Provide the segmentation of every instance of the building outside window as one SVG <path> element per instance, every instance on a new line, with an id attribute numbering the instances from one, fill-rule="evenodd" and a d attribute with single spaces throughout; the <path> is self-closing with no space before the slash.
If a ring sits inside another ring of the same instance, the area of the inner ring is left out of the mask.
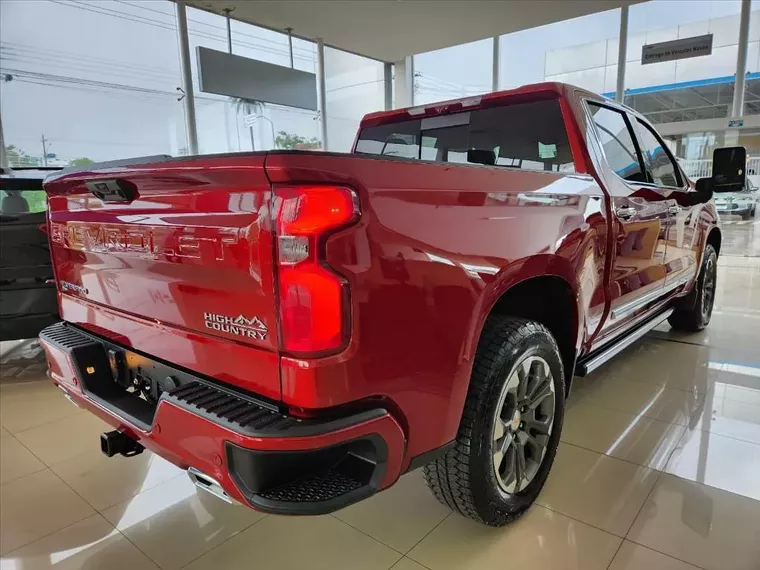
<path id="1" fill-rule="evenodd" d="M 328 47 L 325 47 L 325 76 L 328 141 L 328 151 L 350 152 L 360 121 L 365 114 L 384 109 L 385 101 L 384 76 L 384 66 L 382 62 Z"/>
<path id="2" fill-rule="evenodd" d="M 558 81 L 571 83 L 598 93 L 614 90 L 616 81 L 620 10 L 615 9 L 503 35 L 500 39 L 500 88 L 513 88 L 521 85 L 545 81 Z"/>
<path id="3" fill-rule="evenodd" d="M 422 104 L 490 92 L 492 88 L 493 47 L 491 38 L 425 53 L 414 56 L 414 104 Z"/>

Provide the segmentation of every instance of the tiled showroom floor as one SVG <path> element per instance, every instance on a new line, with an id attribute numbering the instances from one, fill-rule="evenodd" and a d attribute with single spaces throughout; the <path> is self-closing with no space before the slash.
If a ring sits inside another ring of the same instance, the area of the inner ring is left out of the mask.
<path id="1" fill-rule="evenodd" d="M 373 569 L 416 570 L 523 568 L 597 570 L 760 570 L 760 257 L 721 256 L 717 303 L 712 323 L 703 334 L 676 337 L 664 325 L 590 378 L 578 380 L 570 400 L 562 441 L 552 474 L 536 505 L 517 523 L 502 529 L 487 528 L 450 513 L 428 494 L 419 471 L 403 477 L 393 489 L 328 517 L 290 518 L 263 515 L 196 492 L 184 473 L 149 452 L 132 459 L 102 457 L 97 439 L 105 424 L 72 406 L 44 378 L 44 361 L 32 340 L 3 345 L 3 376 L 0 385 L 1 453 L 0 540 L 1 570 L 46 568 L 127 570 L 156 569 Z M 747 252 L 757 245 L 754 237 L 738 249 Z"/>

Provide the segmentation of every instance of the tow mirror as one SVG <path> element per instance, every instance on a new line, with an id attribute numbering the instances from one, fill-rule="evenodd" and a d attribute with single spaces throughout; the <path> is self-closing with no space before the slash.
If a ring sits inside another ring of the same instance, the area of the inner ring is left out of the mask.
<path id="1" fill-rule="evenodd" d="M 740 192 L 745 188 L 746 180 L 746 149 L 743 147 L 726 147 L 715 149 L 713 153 L 712 180 L 712 190 L 717 193 L 732 192 Z"/>

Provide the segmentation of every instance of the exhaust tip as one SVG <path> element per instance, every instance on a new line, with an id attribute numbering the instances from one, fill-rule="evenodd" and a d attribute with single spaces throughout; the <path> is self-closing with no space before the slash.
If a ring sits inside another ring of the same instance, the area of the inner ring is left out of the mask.
<path id="1" fill-rule="evenodd" d="M 235 505 L 240 504 L 235 500 L 229 496 L 219 483 L 214 479 L 206 475 L 193 467 L 189 467 L 187 471 L 188 476 L 196 487 L 211 494 L 229 504 Z"/>

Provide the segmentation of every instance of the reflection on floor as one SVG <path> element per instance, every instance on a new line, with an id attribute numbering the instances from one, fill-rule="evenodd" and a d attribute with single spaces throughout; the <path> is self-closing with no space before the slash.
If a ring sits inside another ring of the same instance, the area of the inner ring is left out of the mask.
<path id="1" fill-rule="evenodd" d="M 504 529 L 487 528 L 450 513 L 429 495 L 418 471 L 404 476 L 393 489 L 328 517 L 300 518 L 265 516 L 197 493 L 183 472 L 148 452 L 134 459 L 102 457 L 96 439 L 104 424 L 67 403 L 45 379 L 40 352 L 31 342 L 4 344 L 0 405 L 1 434 L 0 542 L 2 570 L 50 568 L 127 570 L 271 568 L 437 570 L 520 568 L 598 570 L 758 570 L 760 566 L 760 284 L 760 259 L 721 257 L 716 312 L 708 330 L 693 336 L 673 335 L 665 325 L 587 379 L 578 379 L 571 397 L 556 463 L 538 504 L 516 523 Z"/>

